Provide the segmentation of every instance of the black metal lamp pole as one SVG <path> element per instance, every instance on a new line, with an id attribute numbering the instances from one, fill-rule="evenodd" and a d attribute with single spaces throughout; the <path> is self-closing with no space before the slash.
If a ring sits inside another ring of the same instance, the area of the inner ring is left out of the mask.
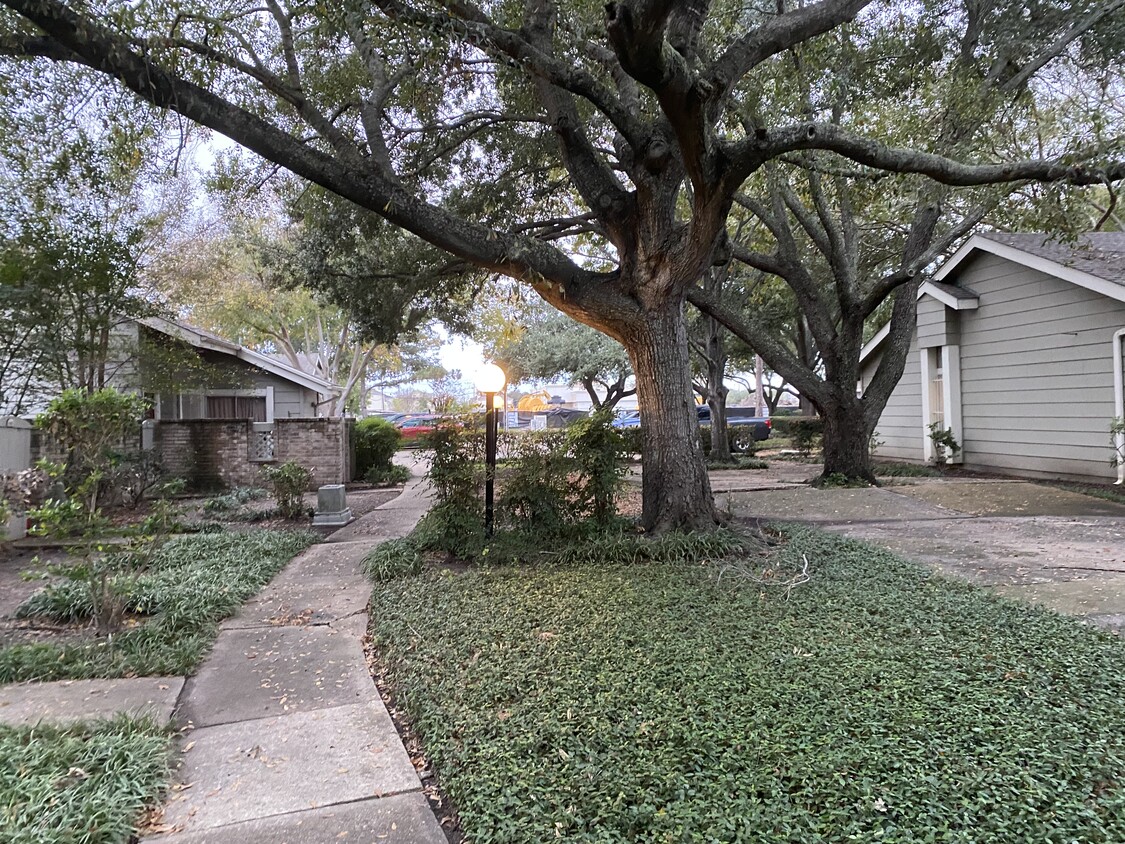
<path id="1" fill-rule="evenodd" d="M 492 392 L 485 392 L 486 404 L 485 419 L 486 427 L 486 456 L 485 497 L 485 532 L 487 537 L 491 537 L 493 533 L 494 513 L 494 484 L 496 463 L 497 441 L 497 417 L 494 398 L 496 394 Z"/>

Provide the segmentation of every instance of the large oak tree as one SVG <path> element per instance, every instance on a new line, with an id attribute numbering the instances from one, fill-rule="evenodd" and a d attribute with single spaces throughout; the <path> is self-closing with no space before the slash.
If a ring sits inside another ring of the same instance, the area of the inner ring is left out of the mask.
<path id="1" fill-rule="evenodd" d="M 1086 193 L 1023 180 L 966 188 L 850 163 L 822 150 L 805 150 L 765 164 L 736 198 L 735 216 L 756 239 L 738 239 L 731 250 L 744 271 L 784 282 L 815 354 L 799 354 L 800 344 L 787 344 L 766 310 L 746 304 L 746 297 L 718 295 L 705 285 L 691 293 L 693 301 L 751 345 L 816 407 L 824 421 L 824 474 L 874 482 L 868 441 L 904 368 L 915 322 L 918 289 L 930 266 L 981 223 L 1068 235 L 1092 225 Z M 948 3 L 909 4 L 897 24 L 859 44 L 854 29 L 841 28 L 811 44 L 795 46 L 787 55 L 791 71 L 786 83 L 763 95 L 757 107 L 777 111 L 776 99 L 800 102 L 808 114 L 847 130 L 868 125 L 882 138 L 967 158 L 988 157 L 1015 160 L 1037 154 L 1072 160 L 1123 155 L 1125 123 L 1118 104 L 1125 93 L 1125 1 L 1045 0 L 1031 4 L 965 0 L 963 26 L 949 27 Z M 889 319 L 890 332 L 872 379 L 859 392 L 863 340 Z M 1104 173 L 1111 192 L 1118 173 L 1111 167 Z"/>
<path id="2" fill-rule="evenodd" d="M 222 133 L 255 153 L 384 217 L 392 223 L 474 267 L 516 278 L 563 312 L 614 337 L 627 348 L 636 375 L 639 404 L 645 417 L 643 526 L 651 530 L 709 527 L 716 517 L 696 431 L 684 313 L 685 298 L 708 266 L 730 260 L 727 218 L 739 191 L 768 163 L 804 150 L 824 150 L 870 167 L 923 175 L 944 186 L 1028 180 L 1098 182 L 1121 177 L 1121 167 L 1097 168 L 1046 158 L 1006 161 L 975 151 L 962 161 L 928 150 L 928 139 L 909 138 L 905 147 L 882 142 L 876 134 L 808 114 L 798 99 L 779 99 L 777 109 L 756 110 L 757 94 L 790 75 L 788 51 L 843 27 L 856 26 L 860 43 L 898 25 L 902 3 L 836 0 L 762 10 L 701 0 L 614 0 L 601 8 L 586 3 L 393 0 L 292 3 L 190 0 L 129 4 L 47 0 L 1 0 L 10 11 L 2 45 L 9 54 L 83 64 L 102 72 L 145 99 Z M 610 264 L 576 259 L 572 240 L 579 236 L 603 238 L 614 258 Z M 953 28 L 974 26 L 973 15 L 950 3 L 946 19 Z"/>

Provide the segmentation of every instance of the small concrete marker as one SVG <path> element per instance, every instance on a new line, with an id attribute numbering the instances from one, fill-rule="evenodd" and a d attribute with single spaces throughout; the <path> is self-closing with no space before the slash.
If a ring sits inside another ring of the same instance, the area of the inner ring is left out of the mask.
<path id="1" fill-rule="evenodd" d="M 318 490 L 318 506 L 312 522 L 314 527 L 329 527 L 336 528 L 345 526 L 354 520 L 352 513 L 346 502 L 346 490 L 343 484 L 322 485 Z"/>

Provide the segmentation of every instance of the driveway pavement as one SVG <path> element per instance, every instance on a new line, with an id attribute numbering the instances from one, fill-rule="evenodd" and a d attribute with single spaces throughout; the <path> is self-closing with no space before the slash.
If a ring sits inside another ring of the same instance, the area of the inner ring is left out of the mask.
<path id="1" fill-rule="evenodd" d="M 788 464 L 776 474 L 773 467 L 757 480 L 757 489 L 728 477 L 752 473 L 713 473 L 716 501 L 740 520 L 763 519 L 812 523 L 846 536 L 873 542 L 953 576 L 1073 615 L 1116 632 L 1125 633 L 1125 506 L 1030 481 L 949 477 L 899 480 L 880 488 L 819 490 L 802 483 L 801 465 L 807 478 L 816 474 L 817 467 L 806 464 Z"/>

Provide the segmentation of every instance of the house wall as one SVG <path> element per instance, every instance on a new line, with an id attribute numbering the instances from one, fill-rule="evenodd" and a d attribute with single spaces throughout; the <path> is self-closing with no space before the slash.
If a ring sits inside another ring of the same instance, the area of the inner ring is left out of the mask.
<path id="1" fill-rule="evenodd" d="M 946 345 L 949 341 L 948 322 L 946 318 L 947 307 L 931 296 L 922 296 L 918 301 L 918 328 L 917 335 L 918 347 L 922 349 L 929 349 L 939 345 Z"/>
<path id="2" fill-rule="evenodd" d="M 1110 463 L 1109 428 L 1114 416 L 1112 338 L 1125 324 L 1125 304 L 1056 278 L 988 254 L 979 254 L 962 265 L 956 282 L 979 295 L 979 308 L 956 312 L 943 308 L 957 323 L 945 339 L 960 345 L 962 455 L 964 468 L 1028 476 L 1107 482 L 1117 477 Z M 876 428 L 885 444 L 875 453 L 881 458 L 923 460 L 920 361 L 917 338 L 912 343 L 903 376 Z M 936 318 L 922 326 L 925 297 L 919 302 L 919 331 L 934 345 Z M 864 366 L 865 383 L 871 378 L 877 359 Z"/>
<path id="3" fill-rule="evenodd" d="M 1017 471 L 1026 475 L 1112 481 L 1117 475 L 1110 465 L 1109 428 L 1114 417 L 1112 338 L 1125 324 L 1125 304 L 1056 278 L 991 255 L 979 255 L 959 274 L 959 283 L 979 294 L 979 310 L 961 312 L 961 366 L 964 464 L 969 468 Z"/>
<path id="4" fill-rule="evenodd" d="M 351 457 L 350 420 L 336 418 L 280 419 L 273 425 L 273 460 L 255 460 L 259 427 L 246 420 L 196 420 L 162 421 L 155 425 L 154 446 L 159 452 L 165 471 L 172 476 L 185 478 L 194 489 L 212 489 L 242 485 L 262 485 L 261 468 L 265 465 L 276 465 L 292 460 L 313 472 L 312 488 L 326 484 L 344 483 L 352 479 L 354 462 Z"/>
<path id="5" fill-rule="evenodd" d="M 917 344 L 919 348 L 929 348 L 958 343 L 957 312 L 951 310 L 943 303 L 928 295 L 919 299 L 917 307 Z"/>
<path id="6" fill-rule="evenodd" d="M 876 427 L 876 439 L 882 443 L 875 452 L 876 456 L 882 459 L 917 461 L 923 460 L 923 428 L 921 422 L 921 382 L 917 334 L 911 338 L 910 349 L 902 377 L 892 393 Z M 863 370 L 863 387 L 868 386 L 882 357 L 877 354 L 873 359 L 866 363 Z"/>
<path id="7" fill-rule="evenodd" d="M 183 416 L 179 416 L 180 396 L 161 394 L 161 416 L 165 419 L 200 419 L 206 412 L 205 396 L 210 392 L 222 390 L 263 390 L 267 387 L 274 387 L 274 419 L 307 418 L 316 417 L 318 396 L 316 392 L 303 387 L 274 374 L 265 372 L 245 362 L 217 352 L 203 351 L 201 357 L 216 366 L 214 382 L 203 388 L 187 392 L 182 396 Z"/>

